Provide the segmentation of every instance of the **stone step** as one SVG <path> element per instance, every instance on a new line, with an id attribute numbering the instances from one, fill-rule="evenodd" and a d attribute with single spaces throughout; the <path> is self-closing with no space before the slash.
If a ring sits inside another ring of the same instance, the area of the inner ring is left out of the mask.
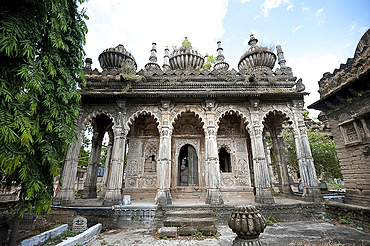
<path id="1" fill-rule="evenodd" d="M 214 235 L 217 233 L 217 229 L 214 225 L 212 226 L 204 226 L 200 228 L 190 227 L 179 227 L 177 228 L 178 232 L 177 232 L 179 236 L 189 236 L 191 235 L 196 236 L 196 235 L 200 236 L 202 235 L 207 236 Z"/>
<path id="2" fill-rule="evenodd" d="M 200 196 L 200 194 L 189 193 L 185 193 L 183 194 L 176 194 L 175 197 L 177 199 L 198 199 L 202 198 Z"/>
<path id="3" fill-rule="evenodd" d="M 172 227 L 188 227 L 201 228 L 205 226 L 214 226 L 215 224 L 215 220 L 212 218 L 179 218 L 176 217 L 172 218 L 166 218 L 163 223 L 165 225 L 163 226 Z"/>
<path id="4" fill-rule="evenodd" d="M 208 210 L 199 211 L 197 210 L 185 210 L 179 209 L 181 210 L 177 210 L 167 211 L 166 213 L 166 217 L 168 218 L 172 217 L 183 218 L 212 218 L 213 216 L 213 214 Z"/>

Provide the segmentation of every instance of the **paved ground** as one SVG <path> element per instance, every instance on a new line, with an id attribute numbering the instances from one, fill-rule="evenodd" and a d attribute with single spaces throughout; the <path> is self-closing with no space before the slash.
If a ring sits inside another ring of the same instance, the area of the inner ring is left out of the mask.
<path id="1" fill-rule="evenodd" d="M 302 242 L 304 239 L 311 243 L 321 244 L 329 242 L 336 243 L 340 243 L 347 245 L 370 246 L 370 234 L 362 232 L 351 227 L 339 226 L 335 226 L 331 224 L 323 222 L 294 222 L 290 223 L 281 223 L 267 226 L 264 233 L 259 237 L 264 245 L 283 246 L 289 245 L 292 242 Z M 232 245 L 236 235 L 226 226 L 219 226 L 218 230 L 221 236 L 210 238 L 206 238 L 202 240 L 176 239 L 159 239 L 153 236 L 153 230 L 143 229 L 121 229 L 106 231 L 93 241 L 88 244 L 90 246 L 113 245 L 169 245 L 173 246 L 188 245 Z"/>

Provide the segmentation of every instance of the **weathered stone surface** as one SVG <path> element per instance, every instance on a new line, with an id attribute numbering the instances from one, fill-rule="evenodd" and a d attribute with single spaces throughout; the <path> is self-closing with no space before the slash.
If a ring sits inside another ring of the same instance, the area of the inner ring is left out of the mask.
<path id="1" fill-rule="evenodd" d="M 47 231 L 35 236 L 28 239 L 22 241 L 19 245 L 20 246 L 28 246 L 41 245 L 45 243 L 45 242 L 54 238 L 58 236 L 68 229 L 68 225 L 66 224 L 64 224 L 60 226 L 51 230 Z"/>
<path id="2" fill-rule="evenodd" d="M 161 227 L 158 231 L 158 233 L 160 237 L 175 238 L 178 236 L 178 228 L 176 227 Z"/>
<path id="3" fill-rule="evenodd" d="M 356 50 L 355 57 L 348 60 L 346 64 L 341 64 L 340 69 L 336 69 L 333 73 L 325 73 L 319 82 L 321 99 L 308 107 L 315 108 L 323 111 L 327 117 L 332 130 L 338 156 L 342 170 L 343 178 L 347 191 L 344 202 L 359 205 L 370 206 L 370 199 L 360 193 L 364 190 L 368 190 L 369 186 L 370 158 L 368 150 L 370 145 L 370 119 L 369 115 L 370 111 L 370 92 L 362 89 L 369 86 L 370 70 L 370 50 L 366 44 L 370 44 L 370 30 L 368 30 L 361 39 Z"/>
<path id="4" fill-rule="evenodd" d="M 267 131 L 276 141 L 283 122 L 288 122 L 294 129 L 294 136 L 297 140 L 296 146 L 304 187 L 313 188 L 317 183 L 311 153 L 308 146 L 303 116 L 303 98 L 306 93 L 286 63 L 281 47 L 277 48 L 280 68 L 273 71 L 277 56 L 267 48 L 259 47 L 256 40 L 251 36 L 251 49 L 240 58 L 239 71 L 230 68 L 225 60 L 221 43 L 218 43 L 217 60 L 214 69 L 203 69 L 204 57 L 184 42 L 183 46 L 172 53 L 165 51 L 163 72 L 157 63 L 156 46 L 153 42 L 149 61 L 145 68 L 136 73 L 136 63 L 133 57 L 122 45 L 105 50 L 99 57 L 103 72 L 91 71 L 91 62 L 87 59 L 85 68 L 87 84 L 81 90 L 81 110 L 77 121 L 79 141 L 71 144 L 67 152 L 62 176 L 63 184 L 53 203 L 59 205 L 71 204 L 75 203 L 74 186 L 78 161 L 78 155 L 86 126 L 91 123 L 93 127 L 92 149 L 82 198 L 96 198 L 96 181 L 104 133 L 108 133 L 110 149 L 108 153 L 103 180 L 103 204 L 107 206 L 115 205 L 122 201 L 122 195 L 131 195 L 132 202 L 154 202 L 160 206 L 171 205 L 173 199 L 198 199 L 206 204 L 215 205 L 223 205 L 225 195 L 229 200 L 234 195 L 246 198 L 255 196 L 255 201 L 262 204 L 275 203 L 271 193 L 272 177 L 269 173 L 269 165 L 265 148 Z M 289 195 L 289 180 L 283 155 L 281 150 L 279 156 L 281 191 Z M 309 196 L 316 196 L 316 192 L 305 192 Z M 267 121 L 280 123 L 269 126 Z"/>

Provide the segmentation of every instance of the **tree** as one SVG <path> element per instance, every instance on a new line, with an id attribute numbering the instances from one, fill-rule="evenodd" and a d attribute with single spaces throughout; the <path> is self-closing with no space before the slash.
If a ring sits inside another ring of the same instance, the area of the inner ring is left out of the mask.
<path id="1" fill-rule="evenodd" d="M 81 96 L 77 88 L 79 81 L 84 83 L 83 63 L 85 36 L 87 29 L 84 21 L 87 17 L 83 11 L 79 12 L 76 0 L 61 1 L 57 0 L 21 0 L 15 4 L 11 2 L 3 3 L 0 7 L 0 167 L 3 183 L 8 188 L 15 184 L 18 188 L 18 202 L 13 204 L 12 208 L 16 215 L 16 221 L 27 212 L 41 214 L 50 210 L 53 193 L 53 180 L 64 154 L 67 144 L 77 139 L 74 129 Z M 11 245 L 15 245 L 14 233 L 12 233 Z M 17 233 L 17 224 L 12 232 Z M 79 4 L 85 0 L 78 0 Z"/>
<path id="2" fill-rule="evenodd" d="M 217 62 L 216 57 L 217 56 L 211 55 L 207 55 L 207 60 L 204 64 L 204 67 L 208 69 L 211 69 L 216 62 Z"/>
<path id="3" fill-rule="evenodd" d="M 341 170 L 335 147 L 334 141 L 328 137 L 322 135 L 317 131 L 310 129 L 307 132 L 309 142 L 316 171 L 317 171 L 319 176 L 322 174 L 329 178 L 342 178 Z M 284 137 L 284 141 L 286 149 L 287 156 L 287 164 L 297 173 L 299 173 L 299 164 L 298 164 L 294 140 L 292 133 L 288 131 L 283 131 Z"/>

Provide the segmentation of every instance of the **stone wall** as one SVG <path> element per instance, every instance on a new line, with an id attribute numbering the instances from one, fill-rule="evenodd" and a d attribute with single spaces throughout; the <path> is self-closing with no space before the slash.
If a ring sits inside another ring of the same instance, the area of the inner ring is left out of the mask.
<path id="1" fill-rule="evenodd" d="M 327 202 L 326 205 L 327 216 L 338 219 L 338 217 L 345 217 L 346 219 L 350 219 L 351 223 L 356 227 L 366 228 L 370 228 L 370 208 L 366 207 L 362 207 L 353 205 L 349 205 L 341 203 L 333 202 Z"/>
<path id="2" fill-rule="evenodd" d="M 364 127 L 360 119 L 352 119 L 351 113 L 363 105 L 369 105 L 370 101 L 370 98 L 359 98 L 354 102 L 338 111 L 328 114 L 329 124 L 331 125 L 337 152 L 341 167 L 346 190 L 346 196 L 343 202 L 357 205 L 370 206 L 370 164 L 370 156 L 366 153 L 366 149 L 370 142 L 364 131 Z"/>
<path id="3" fill-rule="evenodd" d="M 226 225 L 235 206 L 233 205 L 227 205 L 211 206 L 207 205 L 186 207 L 186 206 L 177 207 L 172 205 L 162 207 L 154 205 L 148 206 L 115 206 L 115 209 L 105 207 L 87 208 L 53 208 L 49 214 L 45 216 L 49 223 L 55 222 L 68 224 L 71 229 L 73 219 L 78 216 L 86 217 L 88 222 L 88 228 L 98 223 L 103 224 L 103 230 L 107 229 L 128 228 L 151 228 L 163 226 L 163 221 L 166 211 L 176 209 L 184 209 L 188 208 L 192 210 L 211 210 L 217 224 Z M 323 203 L 308 203 L 299 202 L 292 204 L 263 204 L 256 206 L 266 218 L 274 219 L 279 222 L 285 222 L 308 221 L 316 220 L 323 217 L 325 213 L 325 208 Z"/>

